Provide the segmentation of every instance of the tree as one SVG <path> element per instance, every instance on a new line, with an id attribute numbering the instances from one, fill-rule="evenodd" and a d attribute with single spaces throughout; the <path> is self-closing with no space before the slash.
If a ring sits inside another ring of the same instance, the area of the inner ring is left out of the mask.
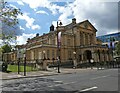
<path id="1" fill-rule="evenodd" d="M 3 33 L 0 33 L 1 38 L 5 44 L 7 44 L 12 41 L 16 39 L 15 31 L 13 31 L 17 29 L 15 28 L 19 27 L 17 25 L 19 22 L 17 17 L 19 14 L 22 15 L 21 10 L 10 6 L 9 5 L 7 2 L 2 1 L 0 4 L 1 4 L 0 7 L 1 5 L 0 10 L 0 22 L 2 26 L 0 30 L 3 30 L 1 32 Z"/>
<path id="2" fill-rule="evenodd" d="M 2 45 L 0 45 L 1 46 L 3 47 L 1 47 L 2 51 L 0 51 L 0 54 L 2 54 L 1 56 L 3 61 L 3 54 L 3 53 L 7 53 L 11 51 L 11 47 L 9 45 L 11 41 L 16 41 L 16 36 L 14 32 L 15 32 L 17 25 L 19 22 L 17 17 L 19 14 L 22 15 L 21 10 L 10 6 L 9 5 L 8 3 L 3 1 L 4 0 L 1 0 L 0 3 L 0 40 L 1 38 L 3 42 Z"/>
<path id="3" fill-rule="evenodd" d="M 2 51 L 2 53 L 6 53 L 11 52 L 12 47 L 10 45 L 6 44 L 1 47 Z"/>
<path id="4" fill-rule="evenodd" d="M 116 46 L 116 51 L 117 55 L 120 55 L 120 41 L 119 41 Z"/>
<path id="5" fill-rule="evenodd" d="M 22 14 L 20 11 L 20 9 L 17 9 L 13 7 L 9 6 L 10 5 L 6 2 L 2 2 L 2 6 L 0 10 L 0 21 L 1 21 L 7 25 L 9 26 L 13 26 L 17 24 L 18 24 L 18 20 L 17 16 L 20 14 Z"/>

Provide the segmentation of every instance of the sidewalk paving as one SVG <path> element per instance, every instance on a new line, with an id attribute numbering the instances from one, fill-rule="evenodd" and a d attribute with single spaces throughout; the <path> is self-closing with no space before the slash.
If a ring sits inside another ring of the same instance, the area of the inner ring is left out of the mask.
<path id="1" fill-rule="evenodd" d="M 84 69 L 86 68 L 82 69 L 78 68 L 77 69 L 69 68 L 61 68 L 60 71 L 62 73 L 58 73 L 57 71 L 57 67 L 56 69 L 52 68 L 48 68 L 48 70 L 46 71 L 38 71 L 26 72 L 26 76 L 24 76 L 24 72 L 20 72 L 20 74 L 19 74 L 16 72 L 12 72 L 8 73 L 0 72 L 0 76 L 1 74 L 0 79 L 1 80 L 9 80 L 13 79 L 26 78 L 41 77 L 45 76 L 49 76 L 63 74 L 70 74 L 83 71 L 90 71 L 90 69 L 91 68 Z M 96 70 L 96 68 L 92 68 L 94 69 L 91 69 L 92 70 Z"/>

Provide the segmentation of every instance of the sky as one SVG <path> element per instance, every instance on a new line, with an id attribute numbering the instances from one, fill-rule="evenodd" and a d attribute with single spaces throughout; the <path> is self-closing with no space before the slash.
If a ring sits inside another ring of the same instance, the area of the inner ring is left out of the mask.
<path id="1" fill-rule="evenodd" d="M 18 15 L 19 23 L 18 28 L 19 26 L 19 30 L 15 32 L 18 33 L 17 36 L 17 44 L 25 44 L 27 39 L 27 38 L 31 38 L 37 35 L 35 34 L 38 33 L 41 35 L 44 33 L 48 33 L 49 32 L 49 28 L 51 25 L 52 24 L 56 27 L 58 19 L 59 21 L 60 19 L 64 26 L 72 22 L 72 18 L 76 18 L 77 23 L 81 22 L 85 20 L 89 20 L 95 27 L 97 30 L 97 36 L 114 33 L 118 32 L 118 0 L 114 0 L 114 3 L 113 0 L 99 0 L 101 1 L 93 0 L 7 0 L 8 4 L 13 7 L 21 9 L 22 14 L 23 13 L 22 17 L 21 15 Z"/>

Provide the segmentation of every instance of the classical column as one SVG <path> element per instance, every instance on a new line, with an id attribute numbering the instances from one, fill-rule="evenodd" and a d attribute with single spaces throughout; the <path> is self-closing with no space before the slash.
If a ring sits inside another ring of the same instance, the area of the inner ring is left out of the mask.
<path id="1" fill-rule="evenodd" d="M 92 42 L 92 35 L 90 35 L 90 44 L 94 44 Z"/>
<path id="2" fill-rule="evenodd" d="M 106 61 L 106 51 L 104 51 L 104 61 Z"/>
<path id="3" fill-rule="evenodd" d="M 95 52 L 95 62 L 99 62 L 99 57 L 97 52 Z"/>
<path id="4" fill-rule="evenodd" d="M 100 53 L 100 61 L 103 61 L 103 54 L 101 50 Z"/>
<path id="5" fill-rule="evenodd" d="M 83 34 L 81 31 L 80 36 L 80 44 L 83 45 L 84 45 L 84 41 Z"/>
<path id="6" fill-rule="evenodd" d="M 79 43 L 81 46 L 81 32 L 79 32 Z"/>
<path id="7" fill-rule="evenodd" d="M 96 44 L 96 35 L 94 33 L 92 36 L 93 44 Z"/>
<path id="8" fill-rule="evenodd" d="M 79 46 L 80 44 L 80 40 L 79 42 L 80 38 L 80 34 L 81 33 L 77 32 L 74 38 L 75 38 L 74 42 L 75 40 L 75 45 Z"/>
<path id="9" fill-rule="evenodd" d="M 88 45 L 90 45 L 90 35 L 88 33 Z"/>
<path id="10" fill-rule="evenodd" d="M 106 61 L 108 61 L 108 55 L 106 50 L 105 58 L 106 56 Z"/>
<path id="11" fill-rule="evenodd" d="M 82 64 L 84 59 L 84 54 L 82 52 L 81 56 Z"/>
<path id="12" fill-rule="evenodd" d="M 101 58 L 100 53 L 101 55 L 100 50 L 96 51 L 98 52 L 98 57 L 99 61 L 98 62 L 102 61 L 101 60 Z"/>
<path id="13" fill-rule="evenodd" d="M 85 44 L 86 45 L 88 45 L 88 34 L 86 32 L 85 37 L 85 41 L 86 39 Z"/>
<path id="14" fill-rule="evenodd" d="M 85 33 L 83 33 L 83 45 L 85 45 Z"/>

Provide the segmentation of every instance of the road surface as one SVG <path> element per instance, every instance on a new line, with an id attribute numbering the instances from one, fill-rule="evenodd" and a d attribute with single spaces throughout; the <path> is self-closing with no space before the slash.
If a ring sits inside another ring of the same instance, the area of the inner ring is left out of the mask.
<path id="1" fill-rule="evenodd" d="M 112 69 L 96 70 L 92 70 L 88 69 L 90 70 L 80 71 L 75 73 L 69 74 L 49 76 L 43 77 L 29 78 L 9 80 L 5 80 L 2 82 L 2 86 L 1 86 L 3 91 L 47 91 L 66 91 L 66 93 L 72 91 L 72 93 L 84 92 L 88 91 L 110 91 L 106 93 L 114 93 L 113 91 L 118 91 L 118 76 L 119 72 L 118 69 Z M 58 92 L 54 92 L 56 93 Z M 114 92 L 116 93 L 118 92 Z M 92 93 L 94 92 L 91 92 Z M 98 92 L 95 92 L 96 93 Z"/>

